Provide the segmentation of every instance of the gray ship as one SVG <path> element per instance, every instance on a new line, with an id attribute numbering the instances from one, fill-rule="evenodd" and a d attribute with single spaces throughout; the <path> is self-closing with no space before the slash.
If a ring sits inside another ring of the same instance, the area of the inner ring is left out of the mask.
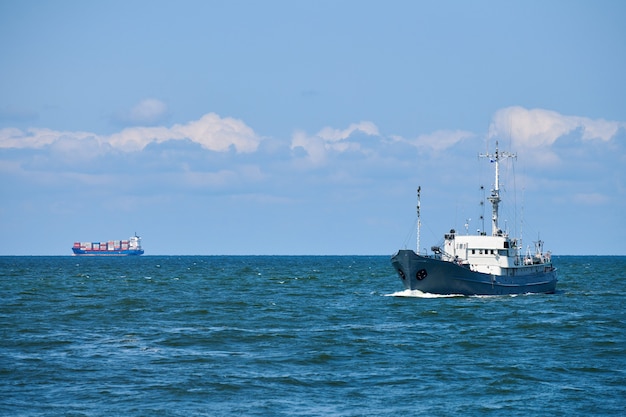
<path id="1" fill-rule="evenodd" d="M 517 156 L 506 152 L 499 152 L 497 141 L 495 153 L 479 155 L 488 158 L 495 163 L 495 184 L 488 199 L 492 206 L 492 232 L 490 236 L 483 232 L 473 235 L 462 235 L 453 230 L 445 234 L 443 247 L 436 246 L 431 248 L 432 254 L 419 254 L 412 250 L 401 250 L 391 257 L 391 262 L 398 274 L 406 290 L 417 290 L 424 293 L 448 295 L 505 295 L 535 293 L 555 293 L 557 281 L 557 272 L 552 263 L 550 252 L 543 252 L 543 242 L 539 240 L 535 242 L 533 252 L 529 248 L 524 255 L 521 249 L 521 239 L 512 238 L 498 227 L 498 208 L 501 201 L 499 186 L 499 164 L 501 159 Z M 418 252 L 420 245 L 420 188 L 418 188 Z"/>

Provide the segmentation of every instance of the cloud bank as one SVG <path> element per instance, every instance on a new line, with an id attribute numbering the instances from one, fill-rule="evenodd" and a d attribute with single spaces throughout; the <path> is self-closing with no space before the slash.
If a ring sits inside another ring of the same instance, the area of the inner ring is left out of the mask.
<path id="1" fill-rule="evenodd" d="M 69 139 L 80 142 L 89 139 L 95 139 L 103 147 L 109 147 L 126 152 L 138 151 L 142 150 L 150 143 L 162 143 L 168 141 L 189 140 L 199 144 L 204 148 L 211 151 L 224 152 L 232 149 L 240 153 L 255 152 L 261 140 L 250 127 L 240 120 L 229 118 L 223 118 L 213 113 L 208 113 L 198 120 L 183 124 L 176 124 L 170 127 L 133 127 L 124 129 L 120 132 L 107 136 L 103 136 L 88 132 L 66 131 L 58 131 L 42 128 L 32 128 L 25 130 L 10 128 L 0 129 L 0 148 L 42 148 L 60 141 Z"/>
<path id="2" fill-rule="evenodd" d="M 157 172 L 178 172 L 177 177 L 170 182 L 190 185 L 217 184 L 226 189 L 230 184 L 249 184 L 256 186 L 262 181 L 285 183 L 303 171 L 312 170 L 338 181 L 357 182 L 365 178 L 400 178 L 425 172 L 448 176 L 454 175 L 441 167 L 453 166 L 484 150 L 485 135 L 459 129 L 427 132 L 409 138 L 383 134 L 372 121 L 362 121 L 343 128 L 325 127 L 313 134 L 298 130 L 289 138 L 264 138 L 241 120 L 209 113 L 196 120 L 170 126 L 147 126 L 129 127 L 110 135 L 79 131 L 58 131 L 42 128 L 19 129 L 15 128 L 0 129 L 0 163 L 4 172 L 38 170 L 52 173 L 56 171 L 86 173 L 115 171 L 114 166 L 132 163 L 141 171 L 137 173 L 147 178 Z M 595 167 L 586 160 L 577 161 L 598 149 L 597 143 L 624 160 L 621 142 L 615 139 L 626 132 L 626 123 L 575 116 L 566 116 L 550 110 L 510 107 L 499 110 L 494 114 L 486 138 L 492 150 L 494 140 L 501 140 L 501 148 L 523 155 L 526 165 L 535 167 L 576 166 L 579 173 L 585 165 L 590 173 Z M 137 120 L 162 113 L 165 108 L 158 103 L 147 100 L 137 107 Z"/>

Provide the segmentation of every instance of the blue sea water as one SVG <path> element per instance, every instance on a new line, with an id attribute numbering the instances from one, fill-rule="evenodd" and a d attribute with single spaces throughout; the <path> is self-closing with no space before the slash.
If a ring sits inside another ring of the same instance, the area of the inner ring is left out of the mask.
<path id="1" fill-rule="evenodd" d="M 215 256 L 107 258 L 67 257 L 0 257 L 0 414 L 10 416 L 232 416 L 377 416 L 422 415 L 434 416 L 623 415 L 626 409 L 626 257 L 553 257 L 560 274 L 557 294 L 492 297 L 393 297 L 403 288 L 386 256 Z"/>

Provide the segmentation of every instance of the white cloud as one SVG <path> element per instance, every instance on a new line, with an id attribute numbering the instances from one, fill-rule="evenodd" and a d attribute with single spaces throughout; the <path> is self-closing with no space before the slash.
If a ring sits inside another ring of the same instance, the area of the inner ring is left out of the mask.
<path id="1" fill-rule="evenodd" d="M 129 128 L 104 139 L 115 147 L 126 150 L 138 150 L 142 149 L 151 142 L 161 143 L 170 140 L 177 140 L 188 139 L 199 144 L 206 149 L 221 152 L 226 151 L 232 146 L 239 152 L 255 152 L 261 140 L 250 127 L 241 121 L 233 118 L 222 118 L 216 114 L 210 112 L 198 120 L 183 124 L 176 124 L 170 128 L 162 127 L 137 127 Z"/>
<path id="2" fill-rule="evenodd" d="M 617 134 L 620 129 L 626 129 L 626 123 L 621 123 L 613 121 L 607 121 L 602 119 L 594 120 L 585 118 L 579 118 L 584 121 L 584 129 L 582 138 L 586 140 L 593 139 L 599 139 L 606 142 L 612 139 Z"/>
<path id="3" fill-rule="evenodd" d="M 326 148 L 324 140 L 318 137 L 308 137 L 305 132 L 298 131 L 294 133 L 292 138 L 291 149 L 301 148 L 305 150 L 310 161 L 314 164 L 319 164 L 325 161 L 326 155 Z"/>
<path id="4" fill-rule="evenodd" d="M 341 130 L 331 128 L 327 127 L 318 132 L 317 136 L 328 142 L 335 142 L 346 139 L 350 136 L 355 132 L 359 131 L 365 134 L 372 136 L 378 136 L 379 132 L 377 127 L 374 123 L 365 121 L 360 122 L 355 124 L 351 124 L 347 129 Z"/>
<path id="5" fill-rule="evenodd" d="M 25 131 L 15 128 L 5 128 L 0 130 L 0 148 L 40 148 L 44 146 L 52 144 L 63 137 L 71 137 L 77 139 L 84 139 L 94 137 L 94 134 L 86 132 L 63 132 L 42 128 L 30 128 Z"/>
<path id="6" fill-rule="evenodd" d="M 238 152 L 254 152 L 259 145 L 260 139 L 251 128 L 241 121 L 233 118 L 220 118 L 216 113 L 208 113 L 199 120 L 191 122 L 185 125 L 176 125 L 170 130 L 179 134 L 179 137 L 188 138 L 200 144 L 207 149 L 217 151 L 224 151 L 228 150 L 230 146 L 234 146 Z"/>
<path id="7" fill-rule="evenodd" d="M 578 138 L 585 142 L 596 140 L 607 142 L 611 141 L 621 129 L 626 129 L 626 123 L 599 119 L 594 119 L 578 116 L 566 116 L 554 111 L 542 109 L 526 109 L 522 107 L 516 106 L 498 110 L 494 115 L 489 130 L 489 138 L 510 141 L 511 150 L 523 157 L 531 165 L 549 167 L 559 166 L 562 162 L 561 157 L 552 147 L 558 139 L 574 132 L 579 132 Z"/>
<path id="8" fill-rule="evenodd" d="M 516 148 L 522 149 L 526 147 L 535 148 L 546 148 L 550 146 L 559 138 L 575 130 L 582 130 L 582 140 L 598 139 L 604 141 L 609 141 L 616 135 L 620 128 L 626 128 L 626 123 L 597 119 L 595 120 L 578 116 L 565 116 L 553 111 L 541 109 L 527 109 L 520 107 L 509 107 L 497 111 L 494 116 L 490 127 L 489 138 L 495 138 L 506 139 L 510 138 Z"/>
<path id="9" fill-rule="evenodd" d="M 316 165 L 321 164 L 325 162 L 329 151 L 334 151 L 340 153 L 350 151 L 357 151 L 361 150 L 360 143 L 346 140 L 356 132 L 360 132 L 370 136 L 378 136 L 379 132 L 377 126 L 371 122 L 363 121 L 355 124 L 351 124 L 347 129 L 340 130 L 329 127 L 325 127 L 316 134 L 312 136 L 307 136 L 305 132 L 299 131 L 295 132 L 292 138 L 291 149 L 301 148 L 305 150 L 310 161 Z"/>
<path id="10" fill-rule="evenodd" d="M 238 152 L 244 153 L 253 152 L 257 149 L 261 140 L 251 128 L 241 121 L 233 118 L 222 118 L 216 114 L 210 112 L 198 120 L 183 124 L 177 124 L 171 127 L 137 127 L 127 128 L 118 133 L 108 136 L 99 136 L 95 134 L 86 132 L 72 132 L 33 128 L 23 131 L 19 129 L 11 128 L 0 129 L 0 148 L 39 148 L 56 143 L 63 138 L 67 138 L 81 141 L 88 138 L 95 138 L 102 147 L 108 145 L 123 151 L 137 151 L 142 149 L 151 142 L 161 143 L 170 140 L 179 140 L 188 139 L 199 144 L 206 149 L 221 152 L 226 151 L 232 147 Z"/>

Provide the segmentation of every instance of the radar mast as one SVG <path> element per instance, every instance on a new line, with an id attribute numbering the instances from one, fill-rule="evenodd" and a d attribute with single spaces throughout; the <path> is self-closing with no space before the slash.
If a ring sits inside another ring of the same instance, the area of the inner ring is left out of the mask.
<path id="1" fill-rule="evenodd" d="M 490 158 L 490 162 L 495 163 L 495 182 L 488 199 L 492 205 L 492 236 L 496 236 L 499 234 L 498 219 L 498 214 L 499 204 L 501 200 L 500 196 L 499 177 L 499 163 L 500 159 L 512 158 L 516 158 L 518 155 L 507 152 L 500 152 L 498 146 L 498 141 L 496 141 L 495 153 L 481 154 L 478 156 Z"/>

